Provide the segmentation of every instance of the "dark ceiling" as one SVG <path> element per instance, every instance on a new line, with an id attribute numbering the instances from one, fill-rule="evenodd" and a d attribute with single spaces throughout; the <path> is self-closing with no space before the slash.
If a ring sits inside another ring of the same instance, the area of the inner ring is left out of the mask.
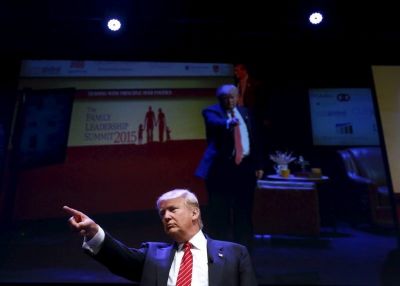
<path id="1" fill-rule="evenodd" d="M 321 57 L 354 57 L 367 56 L 377 60 L 397 57 L 400 40 L 400 26 L 397 7 L 384 1 L 335 1 L 331 0 L 311 1 L 296 1 L 282 0 L 276 1 L 248 0 L 241 2 L 210 0 L 195 1 L 175 0 L 87 0 L 21 1 L 4 2 L 0 11 L 1 29 L 1 51 L 3 56 L 11 55 L 24 58 L 102 59 L 136 59 L 181 60 L 209 60 L 235 61 L 245 59 L 290 57 L 301 57 L 313 55 Z M 123 29 L 114 35 L 106 31 L 104 24 L 107 17 L 120 15 L 124 22 Z M 307 23 L 307 14 L 314 8 L 326 11 L 326 20 L 319 28 Z"/>

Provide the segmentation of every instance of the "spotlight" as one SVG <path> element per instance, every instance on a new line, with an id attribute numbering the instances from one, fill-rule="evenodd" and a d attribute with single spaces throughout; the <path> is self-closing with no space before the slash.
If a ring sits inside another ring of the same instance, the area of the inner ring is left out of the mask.
<path id="1" fill-rule="evenodd" d="M 116 31 L 120 30 L 121 26 L 121 22 L 117 19 L 110 19 L 107 23 L 107 27 L 112 31 Z"/>
<path id="2" fill-rule="evenodd" d="M 311 24 L 316 25 L 321 23 L 323 19 L 323 15 L 322 14 L 318 12 L 316 12 L 312 13 L 309 17 L 309 20 Z"/>

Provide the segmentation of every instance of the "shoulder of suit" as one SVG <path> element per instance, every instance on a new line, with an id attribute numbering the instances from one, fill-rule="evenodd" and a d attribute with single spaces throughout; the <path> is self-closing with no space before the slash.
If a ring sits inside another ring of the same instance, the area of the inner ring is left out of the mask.
<path id="1" fill-rule="evenodd" d="M 207 239 L 209 244 L 212 244 L 214 247 L 219 248 L 244 248 L 244 246 L 240 244 L 233 242 L 219 240 Z"/>
<path id="2" fill-rule="evenodd" d="M 219 110 L 221 108 L 220 105 L 221 104 L 216 103 L 218 104 L 214 104 L 207 107 L 205 109 Z"/>
<path id="3" fill-rule="evenodd" d="M 216 104 L 209 106 L 203 109 L 203 112 L 211 111 L 214 112 L 223 112 L 223 110 L 220 105 L 221 104 Z"/>
<path id="4" fill-rule="evenodd" d="M 263 83 L 263 81 L 257 78 L 251 77 L 249 77 L 247 81 L 249 83 L 256 85 L 262 85 Z"/>
<path id="5" fill-rule="evenodd" d="M 144 242 L 143 244 L 142 242 L 142 247 L 151 248 L 164 248 L 171 247 L 172 245 L 171 243 L 161 242 Z"/>

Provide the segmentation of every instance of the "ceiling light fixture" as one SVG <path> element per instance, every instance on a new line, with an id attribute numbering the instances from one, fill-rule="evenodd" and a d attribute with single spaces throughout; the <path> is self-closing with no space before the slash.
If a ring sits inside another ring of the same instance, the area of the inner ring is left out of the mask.
<path id="1" fill-rule="evenodd" d="M 322 14 L 318 12 L 316 12 L 312 13 L 309 17 L 309 20 L 311 24 L 316 25 L 321 23 L 323 19 L 323 15 Z"/>
<path id="2" fill-rule="evenodd" d="M 120 30 L 121 26 L 121 22 L 117 19 L 110 19 L 107 23 L 107 27 L 112 31 L 116 31 Z"/>

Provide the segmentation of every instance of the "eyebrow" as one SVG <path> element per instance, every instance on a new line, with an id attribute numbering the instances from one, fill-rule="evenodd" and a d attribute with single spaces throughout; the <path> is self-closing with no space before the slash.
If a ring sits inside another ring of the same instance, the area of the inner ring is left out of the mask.
<path id="1" fill-rule="evenodd" d="M 159 209 L 159 213 L 164 212 L 165 212 L 165 210 L 175 209 L 179 207 L 176 205 L 172 205 L 170 206 L 169 206 L 165 208 L 161 208 Z"/>

